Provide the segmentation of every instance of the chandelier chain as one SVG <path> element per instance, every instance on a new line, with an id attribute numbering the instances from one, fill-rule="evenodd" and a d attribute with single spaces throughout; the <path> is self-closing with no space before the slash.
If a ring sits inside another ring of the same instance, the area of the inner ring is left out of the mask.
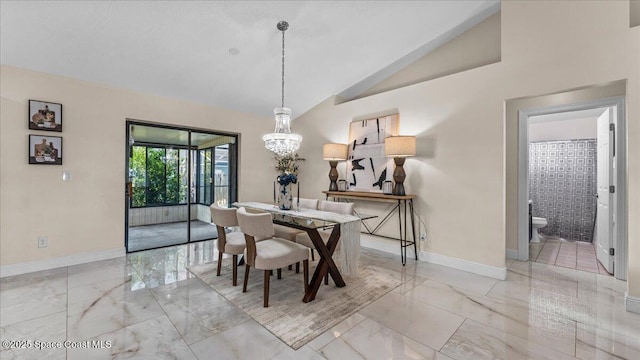
<path id="1" fill-rule="evenodd" d="M 282 88 L 281 103 L 281 107 L 285 108 L 284 107 L 284 101 L 285 73 L 285 30 L 282 30 Z"/>

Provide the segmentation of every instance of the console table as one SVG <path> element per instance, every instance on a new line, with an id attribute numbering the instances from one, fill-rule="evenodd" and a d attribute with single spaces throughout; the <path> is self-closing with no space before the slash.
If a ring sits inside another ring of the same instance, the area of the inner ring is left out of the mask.
<path id="1" fill-rule="evenodd" d="M 373 228 L 370 228 L 364 221 L 362 222 L 368 234 L 380 236 L 397 240 L 400 240 L 401 250 L 401 258 L 403 266 L 405 265 L 407 256 L 406 252 L 408 247 L 413 245 L 414 249 L 415 259 L 418 260 L 416 239 L 415 234 L 415 229 L 413 199 L 417 196 L 413 195 L 390 195 L 379 193 L 370 192 L 338 191 L 323 191 L 327 199 L 332 198 L 337 201 L 341 200 L 348 201 L 352 200 L 382 202 L 389 202 L 395 204 Z M 399 238 L 394 238 L 375 234 L 384 224 L 397 210 L 399 223 Z M 411 221 L 411 231 L 412 241 L 408 241 L 407 230 L 407 206 L 408 204 Z M 403 229 L 403 221 L 404 223 L 404 232 Z"/>

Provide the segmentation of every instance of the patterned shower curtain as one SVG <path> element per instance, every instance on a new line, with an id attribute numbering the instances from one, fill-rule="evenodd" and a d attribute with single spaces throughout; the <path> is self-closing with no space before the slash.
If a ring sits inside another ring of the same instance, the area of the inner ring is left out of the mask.
<path id="1" fill-rule="evenodd" d="M 592 242 L 596 208 L 596 198 L 597 152 L 596 139 L 585 139 L 583 140 L 551 141 L 533 142 L 529 144 L 529 189 L 530 197 L 533 202 L 533 216 L 546 218 L 549 224 L 539 231 L 545 235 L 556 235 L 567 240 Z"/>

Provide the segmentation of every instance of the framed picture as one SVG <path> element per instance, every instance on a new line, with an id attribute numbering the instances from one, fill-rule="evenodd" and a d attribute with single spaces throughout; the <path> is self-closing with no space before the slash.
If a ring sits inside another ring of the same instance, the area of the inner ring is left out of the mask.
<path id="1" fill-rule="evenodd" d="M 347 177 L 348 191 L 360 191 L 381 192 L 384 181 L 391 180 L 394 168 L 393 160 L 385 156 L 384 145 L 386 137 L 398 135 L 399 121 L 399 113 L 370 119 L 350 122 L 347 167 L 346 171 Z"/>
<path id="2" fill-rule="evenodd" d="M 62 165 L 62 159 L 63 155 L 62 150 L 62 137 L 54 136 L 29 135 L 29 164 L 54 165 Z"/>
<path id="3" fill-rule="evenodd" d="M 62 132 L 62 104 L 48 102 L 35 100 L 29 100 L 29 120 L 28 118 L 29 129 L 36 130 Z"/>

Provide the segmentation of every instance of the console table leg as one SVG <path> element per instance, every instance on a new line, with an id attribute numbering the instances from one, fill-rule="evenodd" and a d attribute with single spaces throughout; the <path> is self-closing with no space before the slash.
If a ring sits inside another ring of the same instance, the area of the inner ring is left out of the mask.
<path id="1" fill-rule="evenodd" d="M 407 222 L 407 202 L 405 199 L 404 204 L 404 231 L 405 245 L 408 246 L 408 238 L 407 233 L 408 229 Z M 406 252 L 405 255 L 406 257 Z"/>
<path id="2" fill-rule="evenodd" d="M 417 248 L 416 235 L 415 228 L 414 213 L 413 200 L 409 200 L 409 204 L 411 215 L 412 234 L 414 243 L 414 249 L 415 259 L 418 260 Z"/>
<path id="3" fill-rule="evenodd" d="M 398 208 L 399 230 L 400 241 L 401 251 L 401 260 L 404 267 L 406 263 L 406 238 L 403 238 L 402 219 L 402 215 L 401 200 L 398 200 Z"/>

